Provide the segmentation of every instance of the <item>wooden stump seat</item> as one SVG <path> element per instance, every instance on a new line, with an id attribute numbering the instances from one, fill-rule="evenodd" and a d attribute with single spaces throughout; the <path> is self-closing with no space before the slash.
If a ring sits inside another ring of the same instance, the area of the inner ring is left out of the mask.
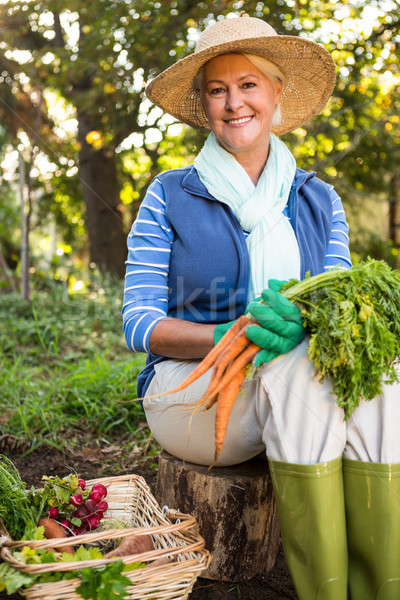
<path id="1" fill-rule="evenodd" d="M 205 540 L 207 549 L 213 554 L 213 559 L 208 569 L 203 573 L 202 577 L 224 581 L 237 582 L 248 580 L 257 575 L 266 573 L 273 568 L 278 553 L 280 541 L 278 520 L 268 463 L 263 460 L 256 459 L 231 467 L 208 468 L 179 460 L 162 450 L 159 456 L 158 477 L 156 497 L 161 507 L 167 506 L 195 516 L 197 520 L 199 532 Z"/>

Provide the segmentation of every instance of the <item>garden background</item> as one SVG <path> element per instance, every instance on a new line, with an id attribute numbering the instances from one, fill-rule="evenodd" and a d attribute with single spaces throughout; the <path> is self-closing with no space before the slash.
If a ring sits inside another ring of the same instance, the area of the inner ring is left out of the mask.
<path id="1" fill-rule="evenodd" d="M 160 171 L 189 164 L 203 144 L 204 135 L 182 125 L 150 104 L 143 92 L 148 81 L 178 59 L 192 52 L 201 29 L 221 16 L 235 17 L 243 11 L 266 20 L 279 34 L 307 36 L 330 50 L 337 66 L 337 83 L 331 100 L 317 119 L 283 137 L 301 168 L 316 171 L 319 177 L 334 185 L 344 203 L 350 227 L 351 252 L 354 262 L 369 256 L 385 260 L 394 268 L 400 267 L 400 0 L 349 0 L 345 2 L 317 0 L 234 1 L 146 0 L 24 0 L 0 0 L 0 451 L 17 461 L 27 481 L 37 483 L 48 468 L 82 468 L 94 475 L 128 472 L 142 472 L 151 485 L 156 481 L 158 447 L 148 432 L 140 406 L 135 402 L 137 374 L 144 362 L 144 355 L 128 353 L 122 336 L 121 315 L 126 236 L 150 181 Z M 261 596 L 257 589 L 222 586 L 215 598 L 292 598 L 285 566 L 281 560 L 276 595 Z"/>

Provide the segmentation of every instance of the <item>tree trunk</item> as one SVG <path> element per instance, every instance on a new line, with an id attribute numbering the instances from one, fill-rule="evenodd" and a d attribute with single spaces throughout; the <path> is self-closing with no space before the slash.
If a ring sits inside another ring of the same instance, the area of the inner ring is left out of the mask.
<path id="1" fill-rule="evenodd" d="M 30 301 L 30 277 L 29 273 L 30 263 L 30 248 L 29 237 L 30 233 L 27 220 L 26 207 L 26 171 L 24 158 L 21 151 L 18 151 L 19 163 L 19 184 L 20 206 L 21 248 L 20 256 L 21 264 L 21 295 L 23 300 L 27 302 Z"/>
<path id="2" fill-rule="evenodd" d="M 78 113 L 79 129 L 78 139 L 81 145 L 79 156 L 80 169 L 79 174 L 82 189 L 82 193 L 86 208 L 86 217 L 90 251 L 90 261 L 95 263 L 101 271 L 122 277 L 124 273 L 127 250 L 122 215 L 120 209 L 119 186 L 115 158 L 113 151 L 105 148 L 95 149 L 85 141 L 87 134 L 95 128 L 90 126 L 84 115 Z"/>
<path id="3" fill-rule="evenodd" d="M 196 518 L 200 535 L 204 538 L 206 548 L 211 551 L 213 558 L 209 567 L 201 576 L 205 578 L 234 582 L 244 581 L 267 574 L 274 566 L 280 545 L 280 531 L 271 478 L 267 461 L 254 459 L 232 467 L 214 468 L 210 470 L 206 467 L 181 461 L 162 450 L 159 456 L 156 498 L 160 505 L 170 507 L 192 515 Z"/>

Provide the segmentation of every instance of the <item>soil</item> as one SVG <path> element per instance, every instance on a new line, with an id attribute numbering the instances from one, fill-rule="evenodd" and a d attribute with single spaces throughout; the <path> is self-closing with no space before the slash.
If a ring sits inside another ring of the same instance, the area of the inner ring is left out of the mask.
<path id="1" fill-rule="evenodd" d="M 9 447 L 3 443 L 0 451 L 11 459 L 18 469 L 21 477 L 29 485 L 40 486 L 42 475 L 54 475 L 63 476 L 73 471 L 88 479 L 112 474 L 104 470 L 111 467 L 113 476 L 130 472 L 142 476 L 154 493 L 157 475 L 157 467 L 154 456 L 150 461 L 135 461 L 135 468 L 128 472 L 123 460 L 110 462 L 110 456 L 105 463 L 105 456 L 98 450 L 85 449 L 81 452 L 68 455 L 47 446 L 42 446 L 38 449 L 27 454 L 15 448 Z M 297 598 L 288 570 L 282 548 L 280 549 L 275 566 L 267 575 L 260 576 L 244 582 L 230 583 L 198 578 L 190 595 L 190 600 L 296 600 Z M 0 592 L 0 600 L 22 600 L 19 594 L 8 595 L 4 592 Z"/>

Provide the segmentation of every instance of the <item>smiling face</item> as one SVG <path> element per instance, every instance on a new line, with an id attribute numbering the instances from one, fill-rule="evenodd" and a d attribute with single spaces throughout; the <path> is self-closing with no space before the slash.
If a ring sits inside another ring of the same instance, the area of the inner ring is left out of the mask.
<path id="1" fill-rule="evenodd" d="M 244 166 L 250 162 L 256 160 L 264 165 L 268 157 L 269 139 L 273 114 L 276 106 L 280 100 L 282 89 L 281 83 L 274 83 L 262 73 L 245 57 L 239 54 L 224 54 L 210 60 L 204 65 L 201 81 L 201 97 L 211 130 L 214 132 L 220 145 L 232 154 Z"/>

